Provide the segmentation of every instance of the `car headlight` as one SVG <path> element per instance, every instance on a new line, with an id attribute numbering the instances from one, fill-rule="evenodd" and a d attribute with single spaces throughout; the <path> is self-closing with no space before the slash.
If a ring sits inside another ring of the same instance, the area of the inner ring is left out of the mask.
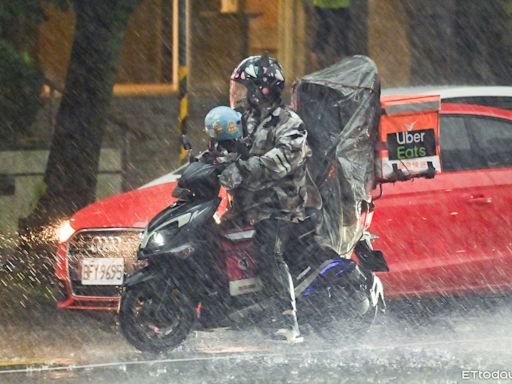
<path id="1" fill-rule="evenodd" d="M 66 220 L 58 227 L 56 232 L 59 243 L 63 243 L 67 241 L 75 232 L 76 231 L 71 225 L 69 220 Z"/>

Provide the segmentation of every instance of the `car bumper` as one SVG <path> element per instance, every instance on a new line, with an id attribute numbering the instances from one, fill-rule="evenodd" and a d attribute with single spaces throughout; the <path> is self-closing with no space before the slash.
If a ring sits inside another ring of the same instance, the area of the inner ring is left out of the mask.
<path id="1" fill-rule="evenodd" d="M 69 293 L 67 297 L 62 300 L 57 302 L 57 307 L 64 309 L 89 310 L 93 310 L 118 311 L 119 307 L 119 297 L 103 297 L 81 296 L 76 296 L 70 293 Z"/>
<path id="2" fill-rule="evenodd" d="M 80 272 L 76 271 L 76 255 L 70 254 L 70 240 L 66 243 L 62 243 L 58 245 L 56 254 L 55 275 L 58 289 L 57 304 L 57 308 L 84 310 L 94 310 L 117 311 L 119 306 L 121 285 L 92 286 L 85 286 L 80 283 Z M 133 245 L 128 253 L 132 255 L 124 260 L 128 263 L 125 272 L 129 274 L 133 273 L 136 249 Z M 115 234 L 130 232 L 130 236 L 135 237 L 137 240 L 140 229 L 121 229 L 119 230 L 111 230 L 110 233 Z M 97 230 L 87 230 L 89 233 Z M 124 254 L 121 250 L 118 254 Z"/>

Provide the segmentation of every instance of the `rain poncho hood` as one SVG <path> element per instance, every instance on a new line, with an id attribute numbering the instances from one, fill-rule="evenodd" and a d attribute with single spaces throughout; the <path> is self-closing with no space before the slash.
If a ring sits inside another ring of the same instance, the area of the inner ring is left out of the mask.
<path id="1" fill-rule="evenodd" d="M 295 84 L 292 104 L 305 123 L 313 155 L 308 164 L 309 171 L 322 196 L 322 217 L 318 229 L 317 240 L 321 245 L 330 247 L 343 256 L 349 253 L 362 234 L 362 217 L 366 208 L 371 202 L 371 191 L 375 185 L 375 145 L 377 140 L 380 115 L 380 83 L 375 63 L 367 57 L 359 55 L 347 58 L 336 64 L 317 72 L 305 76 Z"/>

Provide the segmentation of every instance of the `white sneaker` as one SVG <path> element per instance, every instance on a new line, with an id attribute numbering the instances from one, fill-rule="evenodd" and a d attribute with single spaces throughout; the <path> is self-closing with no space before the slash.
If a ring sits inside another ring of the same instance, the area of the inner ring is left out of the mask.
<path id="1" fill-rule="evenodd" d="M 272 335 L 272 340 L 283 341 L 292 344 L 302 343 L 305 340 L 301 336 L 299 328 L 295 311 L 290 310 L 282 313 L 280 318 L 278 318 L 281 327 Z"/>
<path id="2" fill-rule="evenodd" d="M 280 341 L 285 342 L 289 344 L 295 344 L 302 343 L 305 339 L 301 336 L 299 331 L 294 329 L 289 329 L 283 328 L 278 330 L 272 335 L 272 339 L 276 341 Z"/>

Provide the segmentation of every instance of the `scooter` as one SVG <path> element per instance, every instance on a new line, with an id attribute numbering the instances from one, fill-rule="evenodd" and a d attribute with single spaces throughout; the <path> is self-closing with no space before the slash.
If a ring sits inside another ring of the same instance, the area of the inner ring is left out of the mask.
<path id="1" fill-rule="evenodd" d="M 241 328 L 253 325 L 264 326 L 272 307 L 272 300 L 263 294 L 263 283 L 258 274 L 256 255 L 253 250 L 254 228 L 248 227 L 225 230 L 218 224 L 220 216 L 229 205 L 229 196 L 222 188 L 217 178 L 226 165 L 191 162 L 184 171 L 173 194 L 178 200 L 151 220 L 143 233 L 138 251 L 138 260 L 145 263 L 145 267 L 125 279 L 121 296 L 119 315 L 120 328 L 126 339 L 140 351 L 163 352 L 179 346 L 193 329 L 207 329 L 227 326 Z M 338 329 L 340 322 L 351 335 L 361 333 L 368 329 L 385 307 L 382 283 L 372 270 L 385 270 L 386 266 L 382 255 L 372 250 L 368 238 L 362 238 L 356 247 L 359 251 L 359 264 L 332 251 L 318 246 L 314 239 L 317 211 L 308 212 L 308 219 L 299 225 L 292 249 L 285 250 L 285 255 L 293 280 L 297 300 L 299 324 L 307 324 L 321 335 L 331 335 L 334 327 Z"/>

